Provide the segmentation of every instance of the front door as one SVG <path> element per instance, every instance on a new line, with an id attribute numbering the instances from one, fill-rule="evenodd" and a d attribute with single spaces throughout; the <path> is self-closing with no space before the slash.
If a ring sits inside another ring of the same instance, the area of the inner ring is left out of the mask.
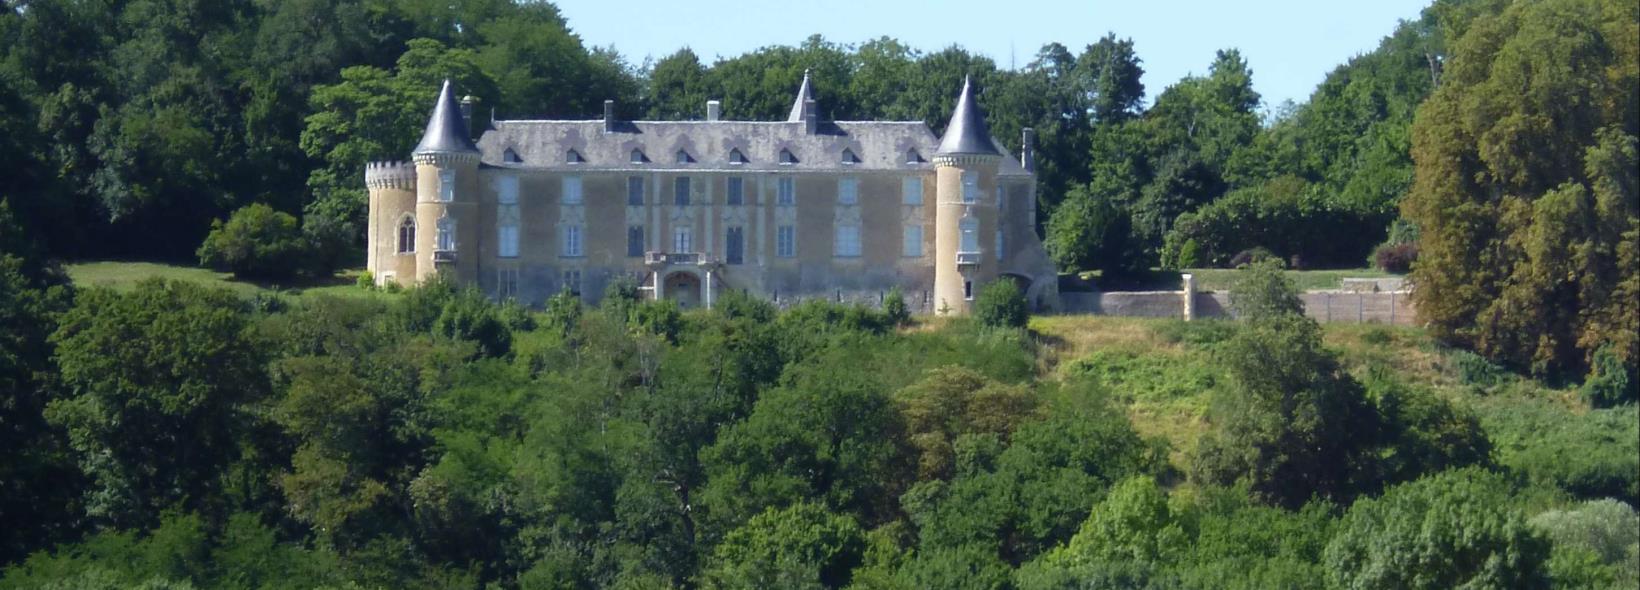
<path id="1" fill-rule="evenodd" d="M 680 306 L 686 309 L 698 306 L 701 300 L 701 287 L 700 280 L 691 273 L 683 272 L 674 272 L 666 277 L 664 284 L 664 292 L 666 297 L 677 301 Z"/>

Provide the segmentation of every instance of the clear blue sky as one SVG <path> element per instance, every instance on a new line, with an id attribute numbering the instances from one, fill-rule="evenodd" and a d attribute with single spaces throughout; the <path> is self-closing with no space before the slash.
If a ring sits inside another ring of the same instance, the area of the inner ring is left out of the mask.
<path id="1" fill-rule="evenodd" d="M 1001 68 L 1028 63 L 1041 45 L 1056 40 L 1076 52 L 1109 31 L 1133 40 L 1146 72 L 1147 101 L 1186 74 L 1205 72 L 1218 48 L 1238 47 L 1253 67 L 1255 86 L 1270 107 L 1288 99 L 1302 103 L 1329 71 L 1352 56 L 1369 51 L 1402 20 L 1415 18 L 1430 0 L 1152 0 L 1146 1 L 1066 0 L 556 0 L 571 27 L 588 45 L 613 45 L 636 66 L 688 45 L 707 62 L 769 45 L 795 45 L 816 32 L 833 41 L 851 44 L 886 35 L 925 52 L 956 44 L 994 59 Z"/>

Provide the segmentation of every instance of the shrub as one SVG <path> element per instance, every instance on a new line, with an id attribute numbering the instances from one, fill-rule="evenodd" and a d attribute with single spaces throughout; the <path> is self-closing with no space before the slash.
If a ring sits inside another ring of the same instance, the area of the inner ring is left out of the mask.
<path id="1" fill-rule="evenodd" d="M 1593 356 L 1590 371 L 1579 391 L 1595 407 L 1610 407 L 1635 401 L 1640 398 L 1640 393 L 1635 376 L 1635 367 L 1626 364 L 1615 354 L 1609 345 L 1597 350 Z"/>
<path id="2" fill-rule="evenodd" d="M 367 270 L 359 275 L 355 282 L 356 286 L 360 288 L 370 290 L 376 287 L 373 273 Z"/>
<path id="3" fill-rule="evenodd" d="M 1405 243 L 1401 244 L 1387 244 L 1379 246 L 1373 253 L 1373 265 L 1382 271 L 1399 274 L 1404 274 L 1410 271 L 1418 255 L 1419 248 L 1417 243 Z"/>
<path id="4" fill-rule="evenodd" d="M 298 274 L 308 262 L 312 250 L 295 217 L 259 203 L 250 205 L 235 211 L 225 224 L 220 220 L 213 222 L 212 230 L 196 252 L 202 265 L 226 270 L 241 278 L 266 279 L 288 279 Z"/>
<path id="5" fill-rule="evenodd" d="M 1253 247 L 1239 252 L 1230 259 L 1230 267 L 1235 268 L 1240 268 L 1259 261 L 1268 260 L 1280 260 L 1280 258 L 1267 248 L 1261 247 Z"/>
<path id="6" fill-rule="evenodd" d="M 910 323 L 911 317 L 909 309 L 905 302 L 902 290 L 897 286 L 889 291 L 885 296 L 883 311 L 891 323 L 896 326 L 904 326 Z"/>
<path id="7" fill-rule="evenodd" d="M 1280 260 L 1264 258 L 1247 265 L 1236 274 L 1230 293 L 1231 306 L 1239 319 L 1256 320 L 1281 315 L 1302 315 L 1304 309 L 1293 281 L 1283 272 Z"/>
<path id="8" fill-rule="evenodd" d="M 1175 256 L 1173 266 L 1178 269 L 1197 268 L 1201 266 L 1203 262 L 1200 244 L 1196 239 L 1192 238 L 1186 240 L 1180 248 Z"/>
<path id="9" fill-rule="evenodd" d="M 1006 278 L 993 281 L 984 287 L 975 304 L 975 317 L 982 325 L 995 328 L 1025 328 L 1029 315 L 1024 295 L 1015 281 Z"/>

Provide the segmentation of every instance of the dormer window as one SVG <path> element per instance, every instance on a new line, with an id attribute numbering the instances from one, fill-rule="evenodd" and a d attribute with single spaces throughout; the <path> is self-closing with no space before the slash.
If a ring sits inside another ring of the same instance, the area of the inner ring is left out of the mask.
<path id="1" fill-rule="evenodd" d="M 747 163 L 747 160 L 743 153 L 737 148 L 731 150 L 729 157 L 729 163 L 733 165 L 743 165 Z"/>
<path id="2" fill-rule="evenodd" d="M 695 161 L 688 152 L 684 150 L 678 150 L 675 155 L 675 163 L 680 164 L 687 164 L 692 163 Z"/>
<path id="3" fill-rule="evenodd" d="M 840 162 L 844 165 L 853 165 L 857 164 L 861 161 L 856 154 L 850 149 L 845 148 L 842 152 Z"/>
<path id="4" fill-rule="evenodd" d="M 509 163 L 521 163 L 522 159 L 516 151 L 510 148 L 505 150 L 503 157 L 504 162 Z"/>
<path id="5" fill-rule="evenodd" d="M 791 165 L 797 162 L 795 155 L 790 152 L 790 150 L 784 148 L 780 151 L 779 160 L 780 164 L 785 165 Z"/>
<path id="6" fill-rule="evenodd" d="M 906 152 L 906 158 L 905 163 L 910 164 L 915 164 L 922 163 L 923 160 L 919 153 L 914 149 L 908 149 Z"/>
<path id="7" fill-rule="evenodd" d="M 585 162 L 584 158 L 576 149 L 568 149 L 565 153 L 565 162 L 568 164 L 580 164 Z"/>
<path id="8" fill-rule="evenodd" d="M 642 164 L 647 162 L 647 158 L 641 149 L 633 148 L 630 153 L 630 162 L 634 164 Z"/>

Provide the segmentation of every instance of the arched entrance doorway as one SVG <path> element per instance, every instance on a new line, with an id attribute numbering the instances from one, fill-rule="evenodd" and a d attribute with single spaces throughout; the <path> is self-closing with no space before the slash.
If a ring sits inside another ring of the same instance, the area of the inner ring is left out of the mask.
<path id="1" fill-rule="evenodd" d="M 701 301 L 701 280 L 692 273 L 679 271 L 667 275 L 664 280 L 664 293 L 666 297 L 677 301 L 680 306 L 687 309 L 699 306 Z"/>

